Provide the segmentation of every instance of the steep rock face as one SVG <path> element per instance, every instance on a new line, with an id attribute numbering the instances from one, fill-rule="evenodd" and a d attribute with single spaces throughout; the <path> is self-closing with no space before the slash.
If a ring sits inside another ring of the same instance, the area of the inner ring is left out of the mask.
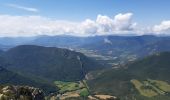
<path id="1" fill-rule="evenodd" d="M 41 89 L 27 86 L 0 86 L 0 100 L 45 100 L 45 98 L 44 93 Z"/>

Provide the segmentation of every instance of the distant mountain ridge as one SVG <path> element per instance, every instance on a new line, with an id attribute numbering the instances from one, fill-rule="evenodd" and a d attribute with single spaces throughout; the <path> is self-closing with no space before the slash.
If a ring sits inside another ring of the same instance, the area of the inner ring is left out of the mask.
<path id="1" fill-rule="evenodd" d="M 2 42 L 4 46 L 0 47 L 3 48 L 8 49 L 17 45 L 37 45 L 49 47 L 56 47 L 76 49 L 81 49 L 81 48 L 89 50 L 93 50 L 100 54 L 107 56 L 115 56 L 122 59 L 127 57 L 129 55 L 134 55 L 140 58 L 140 57 L 144 57 L 148 55 L 153 54 L 157 52 L 170 51 L 170 44 L 168 44 L 170 41 L 170 36 L 156 36 L 152 35 L 134 36 L 114 36 L 110 35 L 104 36 L 98 36 L 84 37 L 80 37 L 63 35 L 60 35 L 56 36 L 44 36 L 28 37 L 8 38 L 0 38 L 0 45 Z M 141 51 L 142 49 L 142 53 Z"/>
<path id="2" fill-rule="evenodd" d="M 3 40 L 3 44 L 0 48 L 1 49 L 5 51 L 9 50 L 9 49 L 19 45 L 35 45 L 47 47 L 52 47 L 65 48 L 74 51 L 80 52 L 92 59 L 97 60 L 104 65 L 108 67 L 111 66 L 120 65 L 120 66 L 125 64 L 128 62 L 132 62 L 136 60 L 137 59 L 146 57 L 146 56 L 161 52 L 170 51 L 170 36 L 156 36 L 152 35 L 132 36 L 114 36 L 112 35 L 100 36 L 80 37 L 64 35 L 53 36 L 49 36 L 43 35 L 44 36 L 28 37 L 20 37 L 12 38 L 12 40 L 9 39 L 11 38 L 0 38 L 0 45 L 2 40 Z"/>
<path id="3" fill-rule="evenodd" d="M 44 79 L 51 81 L 60 80 L 67 81 L 71 81 L 80 80 L 84 78 L 84 72 L 86 73 L 90 71 L 95 69 L 102 68 L 102 66 L 93 60 L 92 60 L 80 53 L 72 51 L 66 49 L 62 49 L 54 47 L 46 47 L 31 45 L 22 45 L 13 48 L 3 53 L 1 57 L 7 62 L 5 63 L 3 63 L 1 62 L 2 65 L 9 69 L 13 70 L 22 74 L 30 76 L 30 77 L 37 76 Z M 81 62 L 82 64 L 84 66 L 81 66 Z"/>
<path id="4" fill-rule="evenodd" d="M 163 53 L 158 53 L 151 56 L 149 56 L 143 59 L 133 63 L 129 65 L 127 65 L 128 69 L 126 70 L 129 72 L 133 75 L 134 75 L 139 79 L 144 79 L 148 78 L 162 80 L 170 82 L 169 75 L 170 77 L 170 52 L 161 52 Z"/>
<path id="5" fill-rule="evenodd" d="M 0 50 L 0 55 L 5 51 L 1 50 Z"/>

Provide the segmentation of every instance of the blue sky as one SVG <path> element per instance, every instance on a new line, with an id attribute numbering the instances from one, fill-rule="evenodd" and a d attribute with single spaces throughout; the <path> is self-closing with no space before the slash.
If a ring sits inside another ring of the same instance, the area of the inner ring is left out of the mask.
<path id="1" fill-rule="evenodd" d="M 112 16 L 118 13 L 120 13 L 133 12 L 135 15 L 135 19 L 144 21 L 148 22 L 148 20 L 154 20 L 149 22 L 157 22 L 161 20 L 169 19 L 170 17 L 170 10 L 168 12 L 168 9 L 170 9 L 170 2 L 169 0 L 0 0 L 0 13 L 3 14 L 22 15 L 28 15 L 35 14 L 44 16 L 53 17 L 58 19 L 71 20 L 79 21 L 83 20 L 87 18 L 95 19 L 98 14 L 109 15 L 107 16 Z M 32 7 L 37 9 L 40 11 L 37 13 L 26 12 L 18 9 L 11 8 L 7 6 L 4 6 L 7 4 L 15 4 L 24 6 L 28 7 Z"/>
<path id="2" fill-rule="evenodd" d="M 139 26 L 143 27 L 147 25 L 149 27 L 156 25 L 161 24 L 162 21 L 169 21 L 170 19 L 170 0 L 0 0 L 0 15 L 9 15 L 10 17 L 14 16 L 39 16 L 43 17 L 57 20 L 61 20 L 75 22 L 80 22 L 80 23 L 88 19 L 95 21 L 98 15 L 109 16 L 107 17 L 115 19 L 113 18 L 118 14 L 122 13 L 120 14 L 132 13 L 133 15 L 133 21 L 138 23 Z"/>

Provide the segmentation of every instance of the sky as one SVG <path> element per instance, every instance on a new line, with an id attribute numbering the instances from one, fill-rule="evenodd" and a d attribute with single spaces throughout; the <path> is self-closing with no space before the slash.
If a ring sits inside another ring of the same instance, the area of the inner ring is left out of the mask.
<path id="1" fill-rule="evenodd" d="M 132 34 L 141 35 L 145 34 L 164 35 L 170 35 L 170 0 L 0 0 L 0 37 L 9 36 L 25 36 L 48 35 L 63 35 L 61 34 L 68 35 L 83 36 L 102 35 L 125 35 Z"/>

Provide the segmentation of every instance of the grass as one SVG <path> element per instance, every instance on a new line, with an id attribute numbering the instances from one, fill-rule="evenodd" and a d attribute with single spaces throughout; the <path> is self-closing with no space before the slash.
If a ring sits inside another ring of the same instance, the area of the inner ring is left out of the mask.
<path id="1" fill-rule="evenodd" d="M 141 95 L 148 97 L 152 97 L 158 95 L 158 93 L 149 88 L 148 89 L 146 88 L 141 88 L 145 85 L 144 84 L 137 80 L 133 79 L 132 81 L 131 79 L 131 82 L 139 92 Z"/>
<path id="2" fill-rule="evenodd" d="M 89 94 L 88 90 L 86 89 L 88 88 L 83 88 L 82 90 L 81 88 L 80 95 L 82 97 L 87 97 Z"/>
<path id="3" fill-rule="evenodd" d="M 59 87 L 60 91 L 58 92 L 63 93 L 65 93 L 66 92 L 78 90 L 84 87 L 82 86 L 81 86 L 79 82 L 64 82 L 60 81 L 56 81 L 54 82 L 57 87 Z"/>
<path id="4" fill-rule="evenodd" d="M 76 93 L 78 93 L 81 97 L 85 97 L 89 96 L 90 92 L 89 94 L 88 87 L 85 80 L 77 82 L 70 82 L 56 81 L 54 82 L 57 87 L 59 87 L 60 91 L 58 92 L 63 93 L 65 93 L 63 94 L 71 92 Z"/>
<path id="5" fill-rule="evenodd" d="M 170 92 L 170 86 L 167 82 L 158 80 L 154 80 L 148 79 L 145 81 L 143 81 L 141 82 L 135 79 L 134 79 L 132 80 L 131 81 L 131 82 L 140 93 L 140 94 L 144 96 L 149 97 L 158 96 L 165 95 L 167 95 L 165 94 Z"/>
<path id="6" fill-rule="evenodd" d="M 86 80 L 82 80 L 82 82 L 84 86 L 88 91 L 89 92 L 90 91 L 88 86 Z"/>
<path id="7" fill-rule="evenodd" d="M 160 89 L 166 92 L 170 92 L 170 86 L 167 82 L 158 80 L 154 80 L 148 79 L 148 81 L 154 84 L 156 84 L 154 85 L 160 88 Z"/>
<path id="8" fill-rule="evenodd" d="M 159 89 L 160 88 L 154 85 L 156 84 L 153 84 L 149 81 L 144 81 L 144 84 L 145 86 L 149 86 L 159 94 L 162 95 L 166 94 L 165 93 L 163 90 Z"/>

